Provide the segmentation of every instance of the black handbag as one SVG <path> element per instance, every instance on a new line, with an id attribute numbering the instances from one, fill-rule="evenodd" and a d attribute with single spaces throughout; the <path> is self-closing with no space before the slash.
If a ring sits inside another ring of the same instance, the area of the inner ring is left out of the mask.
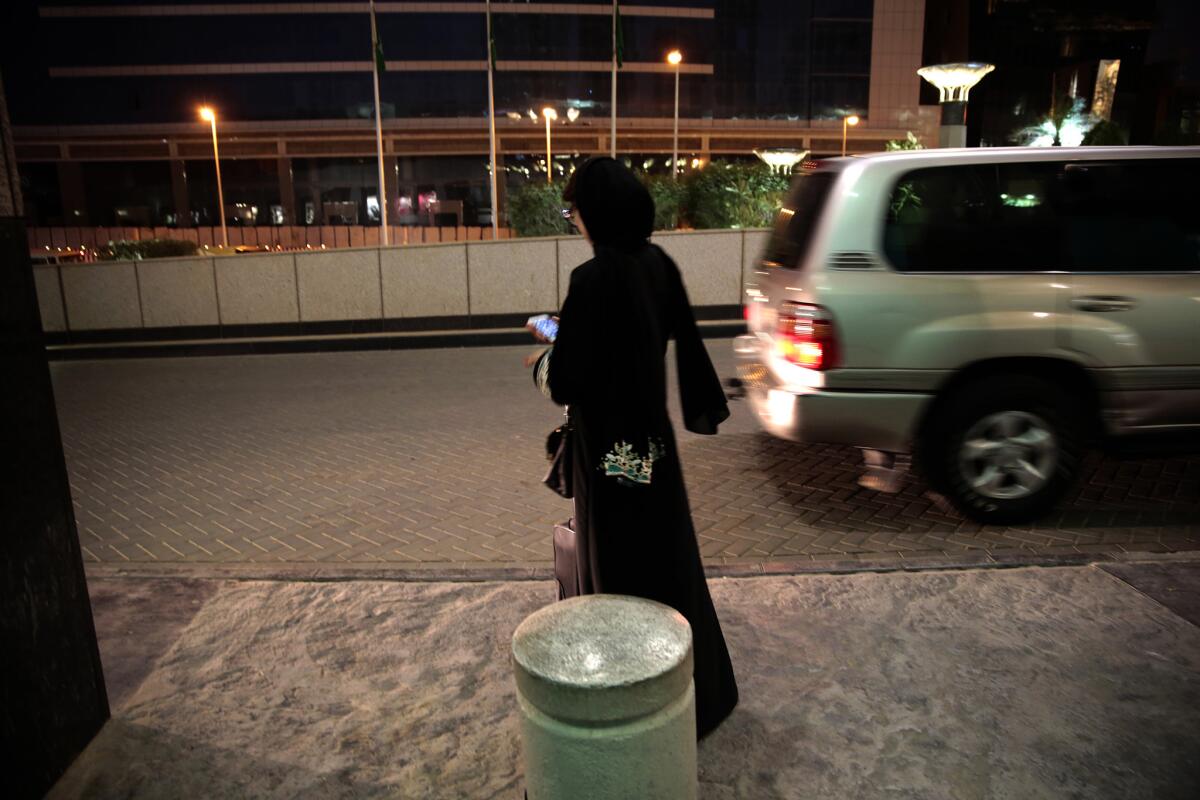
<path id="1" fill-rule="evenodd" d="M 573 497 L 573 479 L 572 466 L 573 426 L 568 412 L 564 412 L 564 422 L 549 434 L 546 441 L 546 454 L 550 464 L 543 483 L 560 496 L 569 499 Z"/>

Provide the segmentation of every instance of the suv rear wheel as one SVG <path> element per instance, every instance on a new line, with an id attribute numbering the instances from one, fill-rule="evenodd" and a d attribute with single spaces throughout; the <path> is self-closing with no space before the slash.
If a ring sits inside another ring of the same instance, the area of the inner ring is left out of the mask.
<path id="1" fill-rule="evenodd" d="M 1081 452 L 1081 424 L 1075 402 L 1058 387 L 1034 376 L 993 376 L 961 388 L 947 398 L 927 431 L 922 457 L 929 482 L 969 519 L 992 524 L 1009 524 L 1031 521 L 1050 509 L 1074 482 Z"/>

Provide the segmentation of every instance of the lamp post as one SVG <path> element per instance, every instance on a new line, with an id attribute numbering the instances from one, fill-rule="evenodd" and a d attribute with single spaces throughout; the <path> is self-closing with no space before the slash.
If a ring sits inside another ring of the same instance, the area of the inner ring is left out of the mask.
<path id="1" fill-rule="evenodd" d="M 845 157 L 847 153 L 847 135 L 849 126 L 856 126 L 860 120 L 858 116 L 851 114 L 843 117 L 843 130 L 841 156 Z"/>
<path id="2" fill-rule="evenodd" d="M 201 119 L 210 123 L 212 135 L 214 158 L 218 195 L 219 212 L 222 232 L 222 246 L 228 249 L 228 239 L 224 208 L 223 193 L 219 162 L 219 154 L 216 127 L 216 115 L 214 109 L 205 105 L 198 110 Z"/>
<path id="3" fill-rule="evenodd" d="M 942 110 L 939 140 L 939 147 L 966 147 L 966 107 L 970 89 L 995 68 L 993 64 L 978 62 L 966 62 L 927 66 L 917 70 L 918 75 L 939 89 Z"/>
<path id="4" fill-rule="evenodd" d="M 680 65 L 682 61 L 682 53 L 678 50 L 672 50 L 667 57 L 667 62 L 675 68 L 675 83 L 673 129 L 672 174 L 672 179 L 678 181 L 678 144 L 679 110 L 680 70 Z"/>
<path id="5" fill-rule="evenodd" d="M 546 164 L 547 176 L 547 184 L 552 183 L 552 162 L 551 133 L 551 122 L 558 119 L 557 111 L 549 106 L 542 109 L 542 114 L 545 120 L 546 132 L 546 142 L 547 160 Z"/>
<path id="6" fill-rule="evenodd" d="M 754 153 L 775 172 L 791 176 L 793 172 L 795 165 L 804 159 L 808 154 L 809 150 L 769 149 L 755 150 Z"/>

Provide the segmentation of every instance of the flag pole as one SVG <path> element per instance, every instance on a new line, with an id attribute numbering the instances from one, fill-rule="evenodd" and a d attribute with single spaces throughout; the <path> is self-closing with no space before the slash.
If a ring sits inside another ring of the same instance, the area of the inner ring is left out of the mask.
<path id="1" fill-rule="evenodd" d="M 615 159 L 617 151 L 617 54 L 617 6 L 618 0 L 614 0 L 612 19 L 612 72 L 610 118 L 610 156 Z"/>
<path id="2" fill-rule="evenodd" d="M 613 158 L 617 158 L 617 0 L 613 0 L 612 9 L 612 83 L 611 130 L 608 134 L 608 150 Z"/>
<path id="3" fill-rule="evenodd" d="M 490 199 L 492 211 L 492 226 L 493 240 L 498 239 L 498 188 L 496 132 L 495 121 L 494 94 L 494 87 L 495 51 L 491 23 L 490 4 L 491 0 L 487 0 L 486 7 L 487 27 L 488 66 L 489 143 L 491 184 L 490 189 Z"/>
<path id="4" fill-rule="evenodd" d="M 385 173 L 383 153 L 383 147 L 379 82 L 379 73 L 380 61 L 382 53 L 378 38 L 375 11 L 375 0 L 371 0 L 370 9 L 375 116 L 375 127 L 377 150 L 378 186 L 381 217 L 381 242 L 383 246 L 388 246 L 389 242 L 388 227 L 388 206 L 386 196 Z"/>

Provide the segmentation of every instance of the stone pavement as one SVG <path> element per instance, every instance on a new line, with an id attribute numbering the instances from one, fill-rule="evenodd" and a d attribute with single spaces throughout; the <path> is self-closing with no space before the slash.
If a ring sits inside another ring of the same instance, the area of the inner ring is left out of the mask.
<path id="1" fill-rule="evenodd" d="M 551 558 L 550 526 L 570 516 L 570 505 L 541 486 L 543 440 L 560 413 L 534 390 L 520 359 L 533 347 L 487 348 L 71 362 L 51 364 L 84 557 L 88 562 L 138 567 L 184 563 L 357 565 L 430 569 L 543 567 Z M 1088 459 L 1079 487 L 1060 509 L 1034 526 L 984 527 L 965 521 L 912 478 L 897 495 L 882 494 L 858 487 L 860 456 L 854 448 L 788 443 L 761 434 L 745 404 L 733 403 L 734 416 L 717 437 L 680 436 L 683 462 L 703 554 L 711 567 L 740 571 L 785 571 L 846 561 L 861 565 L 1020 560 L 1087 553 L 1186 550 L 1200 548 L 1200 457 Z M 735 374 L 728 340 L 708 341 L 721 376 Z"/>
<path id="2" fill-rule="evenodd" d="M 1200 796 L 1200 561 L 1161 557 L 1151 564 L 760 577 L 710 580 L 743 696 L 730 718 L 700 745 L 700 798 L 766 800 L 910 798 L 918 800 L 1189 799 Z M 231 581 L 92 577 L 89 583 L 114 716 L 51 792 L 49 798 L 293 798 L 520 799 L 523 777 L 508 649 L 512 632 L 524 617 L 554 598 L 550 581 L 496 583 Z"/>

